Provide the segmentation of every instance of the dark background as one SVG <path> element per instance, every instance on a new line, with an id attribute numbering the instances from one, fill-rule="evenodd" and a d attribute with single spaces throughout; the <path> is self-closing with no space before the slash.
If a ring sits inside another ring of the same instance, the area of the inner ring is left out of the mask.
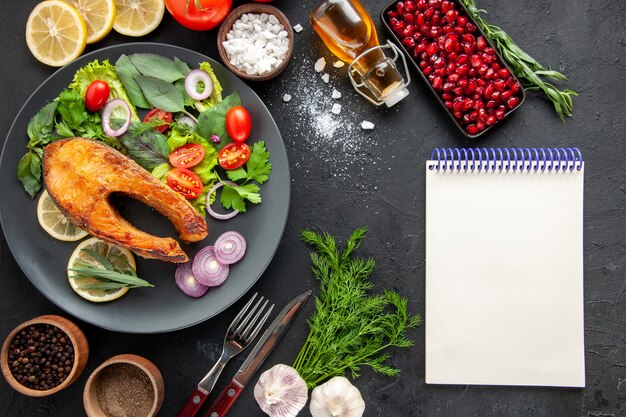
<path id="1" fill-rule="evenodd" d="M 424 312 L 424 163 L 433 147 L 488 146 L 579 146 L 586 162 L 585 195 L 585 311 L 586 389 L 464 386 L 428 386 L 424 384 L 424 329 L 410 332 L 417 345 L 409 349 L 391 350 L 391 362 L 403 371 L 397 379 L 380 376 L 365 370 L 355 382 L 366 400 L 366 417 L 381 416 L 626 416 L 625 280 L 626 226 L 625 136 L 626 120 L 626 3 L 619 1 L 544 0 L 507 2 L 480 0 L 478 6 L 489 10 L 488 20 L 503 27 L 533 58 L 570 76 L 568 86 L 581 93 L 574 101 L 574 117 L 562 123 L 542 97 L 530 91 L 525 103 L 510 119 L 474 143 L 466 143 L 420 78 L 410 86 L 411 95 L 394 108 L 375 108 L 352 91 L 345 70 L 326 67 L 331 76 L 330 86 L 323 83 L 313 69 L 314 62 L 323 55 L 331 64 L 334 59 L 312 30 L 306 16 L 318 1 L 277 0 L 273 4 L 285 12 L 292 24 L 301 23 L 306 30 L 297 35 L 293 60 L 279 79 L 251 85 L 269 107 L 282 133 L 290 159 L 292 186 L 290 214 L 284 238 L 269 268 L 254 287 L 281 305 L 307 288 L 317 289 L 308 260 L 308 250 L 299 240 L 299 230 L 310 226 L 345 239 L 356 227 L 367 226 L 370 230 L 359 254 L 374 257 L 378 265 L 373 278 L 377 288 L 395 289 L 408 298 L 411 312 Z M 173 416 L 193 387 L 218 357 L 225 328 L 241 305 L 241 301 L 218 317 L 183 331 L 159 335 L 138 336 L 105 331 L 76 320 L 87 335 L 92 350 L 85 372 L 71 387 L 51 397 L 40 399 L 23 397 L 0 380 L 0 416 L 83 416 L 82 390 L 89 373 L 110 356 L 122 353 L 140 354 L 154 361 L 164 375 L 166 390 L 161 416 Z M 0 74 L 3 108 L 0 114 L 0 126 L 5 133 L 29 94 L 55 70 L 36 62 L 27 49 L 23 34 L 27 17 L 37 1 L 23 0 L 4 8 L 0 31 L 2 63 Z M 42 314 L 55 313 L 66 315 L 36 291 L 17 266 L 2 235 L 0 243 L 0 338 L 4 338 L 18 323 Z M 167 13 L 159 29 L 139 40 L 167 43 L 189 48 L 217 59 L 216 31 L 201 33 L 189 31 L 176 23 Z M 262 369 L 278 363 L 292 363 L 307 334 L 305 319 L 314 309 L 310 302 Z M 263 416 L 248 387 L 229 414 L 237 416 Z M 342 115 L 329 119 L 332 86 L 342 92 Z M 385 39 L 378 15 L 388 2 L 371 0 L 363 2 L 374 17 L 381 38 Z M 215 388 L 220 391 L 244 359 L 244 354 L 229 364 Z M 135 40 L 112 33 L 89 50 Z M 357 125 L 364 119 L 376 123 L 374 131 L 364 132 Z M 294 96 L 289 104 L 282 101 L 284 92 Z M 1 190 L 0 198 L 12 198 Z"/>

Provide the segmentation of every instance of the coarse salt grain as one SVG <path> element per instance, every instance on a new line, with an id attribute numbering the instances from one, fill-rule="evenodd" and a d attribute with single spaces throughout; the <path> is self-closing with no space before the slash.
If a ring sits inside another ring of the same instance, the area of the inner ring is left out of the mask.
<path id="1" fill-rule="evenodd" d="M 323 57 L 317 60 L 314 67 L 315 71 L 319 73 L 320 72 L 325 68 L 326 62 L 325 58 Z"/>
<path id="2" fill-rule="evenodd" d="M 292 98 L 293 97 L 289 94 L 284 94 L 283 97 L 283 101 L 285 102 L 289 102 Z"/>
<path id="3" fill-rule="evenodd" d="M 344 67 L 345 63 L 343 61 L 339 60 L 335 62 L 334 61 L 333 67 L 337 68 L 341 68 Z"/>
<path id="4" fill-rule="evenodd" d="M 303 28 L 302 25 L 298 24 L 296 24 L 293 28 L 296 33 L 298 33 L 302 32 Z"/>
<path id="5" fill-rule="evenodd" d="M 322 79 L 325 83 L 329 83 L 329 81 L 330 77 L 328 73 L 324 73 L 321 78 L 322 78 Z"/>
<path id="6" fill-rule="evenodd" d="M 335 103 L 336 104 L 333 104 L 331 111 L 332 113 L 337 115 L 341 113 L 341 108 L 343 107 L 339 104 Z"/>
<path id="7" fill-rule="evenodd" d="M 331 95 L 331 98 L 336 99 L 338 99 L 342 97 L 342 95 L 338 90 L 334 89 Z"/>
<path id="8" fill-rule="evenodd" d="M 365 130 L 371 130 L 376 126 L 371 122 L 363 120 L 361 124 L 361 128 Z"/>
<path id="9" fill-rule="evenodd" d="M 249 75 L 260 75 L 271 71 L 281 65 L 285 58 L 289 49 L 289 39 L 284 27 L 274 15 L 248 13 L 241 16 L 233 25 L 227 36 L 227 40 L 222 43 L 231 64 Z"/>

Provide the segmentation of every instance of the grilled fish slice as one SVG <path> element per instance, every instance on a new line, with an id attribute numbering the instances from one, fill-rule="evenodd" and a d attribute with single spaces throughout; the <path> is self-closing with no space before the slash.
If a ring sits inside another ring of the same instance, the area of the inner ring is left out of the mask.
<path id="1" fill-rule="evenodd" d="M 53 199 L 75 224 L 98 238 L 125 247 L 143 257 L 179 263 L 189 261 L 187 256 L 175 239 L 154 236 L 139 230 L 126 221 L 112 205 L 109 200 L 111 193 L 122 193 L 148 205 L 157 210 L 171 221 L 179 233 L 182 241 L 193 242 L 204 239 L 208 232 L 206 222 L 183 197 L 155 178 L 149 172 L 127 157 L 107 145 L 89 139 L 79 138 L 71 138 L 53 142 L 45 147 L 43 161 L 44 181 L 49 193 Z"/>

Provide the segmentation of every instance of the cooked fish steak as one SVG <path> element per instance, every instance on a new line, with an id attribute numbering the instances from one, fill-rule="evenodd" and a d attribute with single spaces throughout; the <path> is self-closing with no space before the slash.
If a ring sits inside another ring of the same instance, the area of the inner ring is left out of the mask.
<path id="1" fill-rule="evenodd" d="M 111 193 L 122 193 L 150 206 L 162 213 L 173 223 L 183 241 L 192 242 L 201 240 L 207 236 L 207 223 L 183 197 L 158 180 L 135 162 L 107 145 L 89 139 L 79 138 L 71 138 L 55 141 L 44 148 L 43 167 L 44 181 L 50 195 L 58 205 L 74 223 L 100 239 L 123 246 L 143 257 L 179 263 L 189 261 L 187 256 L 177 241 L 171 238 L 157 237 L 139 230 L 123 218 L 115 207 L 111 206 L 110 197 Z"/>

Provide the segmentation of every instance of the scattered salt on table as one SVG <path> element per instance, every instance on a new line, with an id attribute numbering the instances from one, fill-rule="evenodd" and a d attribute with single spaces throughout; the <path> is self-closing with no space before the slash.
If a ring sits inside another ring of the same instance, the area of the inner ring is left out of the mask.
<path id="1" fill-rule="evenodd" d="M 325 83 L 329 83 L 329 81 L 330 77 L 328 73 L 324 73 L 321 78 L 322 78 L 322 79 Z"/>
<path id="2" fill-rule="evenodd" d="M 342 106 L 340 104 L 334 103 L 331 110 L 332 113 L 337 115 L 340 114 Z"/>
<path id="3" fill-rule="evenodd" d="M 302 32 L 303 28 L 300 24 L 296 24 L 293 28 L 296 33 L 298 33 Z"/>
<path id="4" fill-rule="evenodd" d="M 361 124 L 361 128 L 365 130 L 371 130 L 376 126 L 371 122 L 363 120 Z"/>
<path id="5" fill-rule="evenodd" d="M 331 97 L 334 99 L 338 99 L 342 97 L 342 95 L 338 90 L 334 89 L 333 90 Z"/>
<path id="6" fill-rule="evenodd" d="M 231 64 L 250 75 L 255 75 L 269 72 L 279 66 L 284 60 L 289 49 L 289 41 L 287 32 L 275 15 L 248 13 L 243 15 L 234 23 L 232 28 L 227 35 L 227 40 L 222 43 Z"/>
<path id="7" fill-rule="evenodd" d="M 345 63 L 343 61 L 339 60 L 335 62 L 334 61 L 333 67 L 337 68 L 341 68 L 344 67 Z"/>
<path id="8" fill-rule="evenodd" d="M 319 73 L 320 72 L 325 68 L 326 62 L 324 57 L 322 57 L 317 60 L 315 64 L 315 71 Z"/>
<path id="9" fill-rule="evenodd" d="M 283 101 L 285 102 L 289 102 L 292 98 L 293 97 L 289 94 L 284 94 L 283 97 Z"/>

